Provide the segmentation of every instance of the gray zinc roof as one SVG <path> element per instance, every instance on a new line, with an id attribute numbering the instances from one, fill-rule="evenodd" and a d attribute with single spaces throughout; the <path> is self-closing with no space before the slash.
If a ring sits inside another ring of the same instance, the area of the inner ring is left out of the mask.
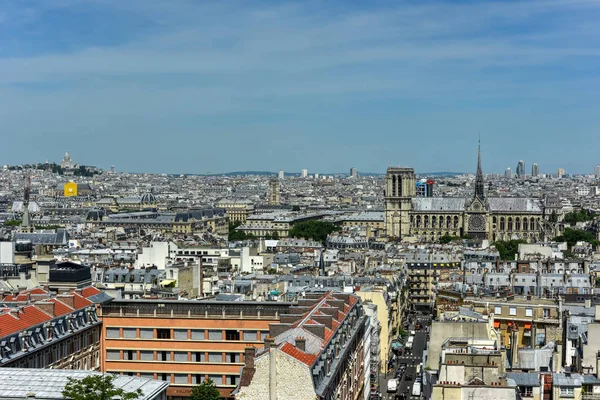
<path id="1" fill-rule="evenodd" d="M 489 210 L 493 212 L 495 211 L 504 212 L 541 212 L 541 209 L 539 205 L 536 200 L 528 198 L 488 198 L 487 201 L 489 206 Z"/>
<path id="2" fill-rule="evenodd" d="M 466 204 L 466 198 L 432 197 L 429 198 L 412 198 L 412 206 L 414 211 L 433 211 L 460 212 L 464 211 Z"/>

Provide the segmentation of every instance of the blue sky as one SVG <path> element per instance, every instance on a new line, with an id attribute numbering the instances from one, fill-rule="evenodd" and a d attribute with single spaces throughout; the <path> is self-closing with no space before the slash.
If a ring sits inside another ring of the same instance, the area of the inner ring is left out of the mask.
<path id="1" fill-rule="evenodd" d="M 600 0 L 459 1 L 316 1 L 78 0 L 28 1 L 0 1 L 0 165 L 60 160 L 67 148 L 76 162 L 134 172 L 199 173 L 247 170 L 342 172 L 355 165 L 360 171 L 383 172 L 389 164 L 413 166 L 417 171 L 475 171 L 477 136 L 481 133 L 484 172 L 501 172 L 524 158 L 528 172 L 532 162 L 538 162 L 542 174 L 563 167 L 569 173 L 591 173 L 600 159 Z"/>

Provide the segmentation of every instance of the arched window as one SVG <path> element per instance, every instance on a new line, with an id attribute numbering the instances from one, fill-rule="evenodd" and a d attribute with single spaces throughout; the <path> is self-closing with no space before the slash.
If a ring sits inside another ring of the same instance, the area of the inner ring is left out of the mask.
<path id="1" fill-rule="evenodd" d="M 512 217 L 508 217 L 508 231 L 512 231 L 513 229 L 513 222 Z"/>
<path id="2" fill-rule="evenodd" d="M 519 217 L 516 217 L 515 220 L 515 230 L 519 231 L 520 229 L 521 231 L 521 222 Z"/>
<path id="3" fill-rule="evenodd" d="M 421 228 L 422 223 L 421 218 L 421 217 L 419 214 L 416 218 L 416 220 L 417 228 Z"/>
<path id="4" fill-rule="evenodd" d="M 437 226 L 437 218 L 436 216 L 432 216 L 432 221 L 431 219 L 432 225 L 431 223 L 432 227 L 432 228 L 436 228 Z"/>
<path id="5" fill-rule="evenodd" d="M 429 228 L 429 217 L 427 214 L 424 218 L 424 228 Z"/>
<path id="6" fill-rule="evenodd" d="M 523 219 L 523 230 L 530 230 L 529 227 L 528 223 L 528 219 L 529 218 L 525 217 Z"/>
<path id="7" fill-rule="evenodd" d="M 454 229 L 458 229 L 459 221 L 459 220 L 458 216 L 454 216 L 454 222 L 453 226 L 454 224 Z"/>
<path id="8" fill-rule="evenodd" d="M 505 230 L 505 219 L 504 217 L 500 217 L 500 230 L 503 231 Z"/>
<path id="9" fill-rule="evenodd" d="M 446 218 L 446 226 L 449 230 L 450 229 L 452 225 L 451 222 L 451 218 L 452 217 L 448 216 Z"/>
<path id="10" fill-rule="evenodd" d="M 441 230 L 444 226 L 444 217 L 442 216 L 440 216 L 439 221 L 439 227 Z"/>
<path id="11" fill-rule="evenodd" d="M 498 217 L 494 216 L 492 221 L 494 225 L 495 224 L 497 223 L 497 218 Z"/>
<path id="12" fill-rule="evenodd" d="M 536 230 L 535 219 L 533 218 L 531 218 L 529 224 L 529 229 L 533 231 L 534 230 Z"/>

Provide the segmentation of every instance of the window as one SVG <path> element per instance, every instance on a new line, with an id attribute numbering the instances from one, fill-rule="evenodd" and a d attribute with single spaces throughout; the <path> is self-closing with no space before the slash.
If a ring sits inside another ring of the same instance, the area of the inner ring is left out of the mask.
<path id="1" fill-rule="evenodd" d="M 211 379 L 215 384 L 215 385 L 219 386 L 223 384 L 222 379 L 222 375 L 209 375 L 209 379 Z"/>
<path id="2" fill-rule="evenodd" d="M 227 376 L 227 384 L 229 385 L 236 386 L 239 382 L 239 376 L 235 375 L 231 375 Z"/>
<path id="3" fill-rule="evenodd" d="M 126 350 L 122 353 L 124 354 L 124 359 L 127 360 L 136 360 L 137 358 L 137 351 L 131 350 Z"/>
<path id="4" fill-rule="evenodd" d="M 515 316 L 517 315 L 517 311 L 516 307 L 509 307 L 509 315 L 511 316 Z"/>
<path id="5" fill-rule="evenodd" d="M 120 329 L 118 328 L 107 328 L 106 330 L 106 334 L 107 338 L 119 338 L 120 336 Z"/>
<path id="6" fill-rule="evenodd" d="M 140 354 L 140 360 L 145 361 L 153 361 L 154 359 L 154 352 L 152 351 L 141 351 Z"/>
<path id="7" fill-rule="evenodd" d="M 544 318 L 549 318 L 550 316 L 550 309 L 546 308 L 544 310 Z"/>
<path id="8" fill-rule="evenodd" d="M 174 355 L 174 361 L 179 362 L 187 362 L 188 360 L 188 353 L 186 352 L 175 352 Z"/>
<path id="9" fill-rule="evenodd" d="M 192 330 L 192 340 L 204 340 L 205 338 L 205 331 L 203 330 Z"/>
<path id="10" fill-rule="evenodd" d="M 205 375 L 203 374 L 197 374 L 193 376 L 192 383 L 195 384 L 202 384 L 205 380 Z"/>
<path id="11" fill-rule="evenodd" d="M 503 314 L 502 313 L 502 308 L 499 306 L 495 306 L 494 314 L 499 315 Z"/>
<path id="12" fill-rule="evenodd" d="M 231 341 L 239 341 L 240 339 L 240 335 L 239 331 L 229 330 L 227 330 L 226 333 L 226 340 Z"/>
<path id="13" fill-rule="evenodd" d="M 227 353 L 227 362 L 233 363 L 237 363 L 241 362 L 241 357 L 240 353 Z"/>
<path id="14" fill-rule="evenodd" d="M 194 355 L 195 362 L 205 362 L 205 353 L 203 352 L 195 352 Z"/>
<path id="15" fill-rule="evenodd" d="M 107 355 L 107 360 L 119 360 L 120 358 L 120 351 L 118 350 L 107 350 L 106 357 Z"/>
<path id="16" fill-rule="evenodd" d="M 221 363 L 223 362 L 222 353 L 209 353 L 209 356 L 208 361 L 214 363 Z"/>
<path id="17" fill-rule="evenodd" d="M 158 380 L 166 381 L 170 381 L 170 375 L 169 375 L 165 373 L 160 373 L 156 375 Z"/>
<path id="18" fill-rule="evenodd" d="M 563 397 L 574 397 L 574 388 L 572 387 L 560 387 L 560 396 Z"/>
<path id="19" fill-rule="evenodd" d="M 170 329 L 157 329 L 157 338 L 162 339 L 169 339 L 171 338 L 171 334 Z"/>
<path id="20" fill-rule="evenodd" d="M 188 384 L 188 375 L 186 374 L 175 374 L 174 379 L 174 383 L 177 384 Z"/>
<path id="21" fill-rule="evenodd" d="M 152 373 L 141 373 L 140 376 L 142 378 L 150 379 L 154 379 L 154 374 Z"/>
<path id="22" fill-rule="evenodd" d="M 160 354 L 160 360 L 163 361 L 170 361 L 170 352 L 165 351 L 161 351 Z"/>
<path id="23" fill-rule="evenodd" d="M 188 338 L 188 332 L 187 330 L 177 329 L 175 330 L 174 331 L 174 338 L 177 340 L 187 340 Z"/>
<path id="24" fill-rule="evenodd" d="M 258 335 L 256 331 L 244 331 L 243 336 L 245 341 L 257 341 L 258 339 Z"/>
<path id="25" fill-rule="evenodd" d="M 137 336 L 136 329 L 134 328 L 123 328 L 123 338 L 131 339 L 135 339 Z"/>
<path id="26" fill-rule="evenodd" d="M 140 331 L 140 338 L 143 339 L 153 339 L 154 337 L 154 331 L 153 329 L 145 328 L 141 328 Z"/>
<path id="27" fill-rule="evenodd" d="M 222 340 L 222 331 L 220 330 L 209 330 L 209 340 Z"/>
<path id="28" fill-rule="evenodd" d="M 525 311 L 525 316 L 530 317 L 534 316 L 533 315 L 533 310 L 530 308 L 526 308 Z"/>

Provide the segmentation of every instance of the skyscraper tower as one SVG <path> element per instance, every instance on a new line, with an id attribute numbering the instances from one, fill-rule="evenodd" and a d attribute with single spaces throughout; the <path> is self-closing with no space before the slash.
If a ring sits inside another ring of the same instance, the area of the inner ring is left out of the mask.
<path id="1" fill-rule="evenodd" d="M 522 160 L 520 160 L 517 165 L 516 172 L 517 177 L 519 178 L 523 178 L 525 174 L 525 162 Z"/>
<path id="2" fill-rule="evenodd" d="M 481 156 L 480 141 L 478 147 L 478 154 L 477 169 L 475 183 L 475 194 L 474 192 L 475 197 L 483 202 L 485 197 L 484 190 L 484 180 L 482 172 L 481 163 Z"/>
<path id="3" fill-rule="evenodd" d="M 283 180 L 284 178 L 284 172 L 283 170 L 279 170 L 278 173 L 278 179 Z"/>
<path id="4" fill-rule="evenodd" d="M 533 163 L 532 166 L 532 173 L 531 171 L 532 177 L 537 177 L 539 174 L 539 168 L 537 163 Z"/>
<path id="5" fill-rule="evenodd" d="M 358 176 L 358 172 L 357 168 L 353 167 L 350 170 L 350 177 L 355 178 L 359 177 Z"/>
<path id="6" fill-rule="evenodd" d="M 508 167 L 507 169 L 506 167 L 505 174 L 504 173 L 505 177 L 506 178 L 511 179 L 512 177 L 512 171 L 510 167 Z"/>
<path id="7" fill-rule="evenodd" d="M 29 207 L 31 188 L 31 178 L 28 174 L 26 184 L 24 192 L 23 211 L 22 223 L 21 224 L 20 231 L 26 233 L 31 233 L 35 230 L 31 224 L 31 220 L 29 212 Z"/>
<path id="8" fill-rule="evenodd" d="M 594 174 L 596 178 L 600 178 L 600 165 L 596 165 L 594 169 Z"/>
<path id="9" fill-rule="evenodd" d="M 307 178 L 308 174 L 308 170 L 306 169 L 302 169 L 301 172 L 301 178 Z"/>

